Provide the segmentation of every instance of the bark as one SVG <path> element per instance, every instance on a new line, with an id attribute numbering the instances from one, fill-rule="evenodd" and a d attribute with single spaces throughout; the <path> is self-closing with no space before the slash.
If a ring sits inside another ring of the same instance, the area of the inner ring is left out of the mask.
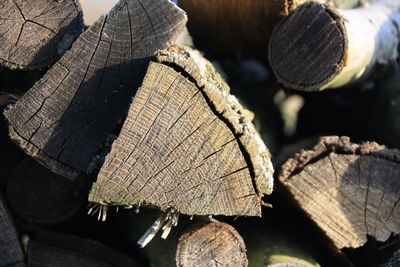
<path id="1" fill-rule="evenodd" d="M 19 100 L 5 115 L 10 124 L 10 135 L 24 151 L 35 158 L 42 164 L 54 172 L 73 179 L 81 172 L 86 170 L 107 137 L 114 129 L 118 121 L 123 116 L 136 89 L 141 82 L 150 59 L 157 51 L 170 45 L 184 26 L 186 19 L 185 13 L 168 0 L 156 1 L 121 0 L 107 15 L 101 17 L 79 37 L 70 50 L 47 72 L 42 79 Z"/>
<path id="2" fill-rule="evenodd" d="M 206 267 L 211 266 L 232 266 L 243 267 L 248 265 L 248 262 L 246 254 L 246 248 L 243 239 L 233 227 L 225 223 L 217 222 L 212 222 L 208 223 L 198 224 L 189 229 L 179 238 L 176 255 L 176 265 L 179 267 L 202 266 Z"/>
<path id="3" fill-rule="evenodd" d="M 299 90 L 312 91 L 344 86 L 367 78 L 378 64 L 386 64 L 393 63 L 398 56 L 400 13 L 400 3 L 396 0 L 376 0 L 367 7 L 350 10 L 338 10 L 326 5 L 312 3 L 302 6 L 280 22 L 275 28 L 269 44 L 269 59 L 273 70 L 279 82 L 288 87 Z"/>
<path id="4" fill-rule="evenodd" d="M 243 109 L 234 97 L 227 92 L 228 88 L 210 64 L 195 51 L 175 46 L 158 53 L 158 62 L 151 62 L 142 86 L 135 97 L 124 125 L 107 158 L 89 195 L 89 201 L 106 206 L 116 205 L 128 207 L 144 205 L 153 205 L 165 211 L 172 209 L 183 214 L 194 215 L 207 215 L 211 214 L 261 216 L 261 196 L 271 193 L 273 181 L 272 176 L 273 170 L 268 150 L 246 116 L 247 111 Z"/>
<path id="5" fill-rule="evenodd" d="M 207 56 L 217 58 L 226 57 L 240 59 L 251 57 L 265 58 L 266 50 L 273 28 L 281 18 L 308 0 L 277 0 L 271 1 L 257 0 L 253 1 L 239 0 L 232 1 L 224 0 L 219 1 L 205 0 L 180 0 L 179 5 L 187 12 L 189 17 L 188 26 L 189 31 L 193 37 L 194 43 L 197 48 L 205 52 Z M 340 7 L 347 8 L 358 4 L 358 0 L 321 0 L 318 2 L 333 4 Z"/>
<path id="6" fill-rule="evenodd" d="M 52 64 L 69 49 L 74 40 L 80 35 L 83 29 L 83 21 L 81 8 L 77 0 L 54 1 L 40 0 L 3 0 L 0 4 L 0 65 L 12 69 L 32 70 L 44 68 Z"/>
<path id="7" fill-rule="evenodd" d="M 24 261 L 24 257 L 19 240 L 18 234 L 16 230 L 11 216 L 0 192 L 0 254 L 0 266 L 25 266 Z"/>
<path id="8" fill-rule="evenodd" d="M 52 232 L 47 232 L 41 231 L 34 240 L 29 242 L 27 259 L 28 257 L 28 266 L 37 267 L 46 267 L 57 266 L 61 267 L 74 266 L 90 267 L 95 266 L 107 267 L 116 266 L 130 266 L 134 267 L 141 266 L 128 256 L 113 250 L 96 241 L 84 239 L 73 236 Z"/>
<path id="9" fill-rule="evenodd" d="M 36 225 L 51 225 L 66 221 L 71 218 L 86 206 L 86 192 L 83 177 L 80 177 L 73 182 L 51 172 L 39 164 L 34 159 L 29 158 L 21 162 L 9 180 L 7 187 L 7 196 L 12 210 L 17 217 L 28 223 Z"/>
<path id="10" fill-rule="evenodd" d="M 311 150 L 302 152 L 286 162 L 283 166 L 279 179 L 290 191 L 300 206 L 333 242 L 337 248 L 350 247 L 354 248 L 362 246 L 367 240 L 367 234 L 379 241 L 386 241 L 391 234 L 398 234 L 400 230 L 400 208 L 398 201 L 400 190 L 400 183 L 398 178 L 400 174 L 400 151 L 396 149 L 388 149 L 373 142 L 367 142 L 360 145 L 351 143 L 347 137 L 325 137 Z"/>

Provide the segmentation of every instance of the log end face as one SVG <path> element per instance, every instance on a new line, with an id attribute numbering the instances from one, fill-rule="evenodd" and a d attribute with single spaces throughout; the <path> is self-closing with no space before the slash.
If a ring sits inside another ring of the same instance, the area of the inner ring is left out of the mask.
<path id="1" fill-rule="evenodd" d="M 28 155 L 34 158 L 38 162 L 45 167 L 54 173 L 58 174 L 71 180 L 75 180 L 75 178 L 81 174 L 81 171 L 66 165 L 56 160 L 49 156 L 40 149 L 17 133 L 16 129 L 10 125 L 9 128 L 9 135 L 12 140 Z M 7 116 L 5 112 L 6 118 Z"/>
<path id="2" fill-rule="evenodd" d="M 178 267 L 195 266 L 247 266 L 248 262 L 246 252 L 246 248 L 243 239 L 233 227 L 225 223 L 217 222 L 210 222 L 212 223 L 201 224 L 189 229 L 179 238 L 176 255 L 176 263 Z"/>
<path id="3" fill-rule="evenodd" d="M 279 82 L 290 88 L 307 91 L 314 91 L 319 89 L 325 84 L 332 80 L 343 68 L 345 64 L 347 49 L 347 38 L 343 22 L 340 16 L 334 10 L 327 6 L 315 3 L 310 3 L 302 6 L 281 21 L 275 28 L 269 44 L 269 59 L 273 70 Z"/>

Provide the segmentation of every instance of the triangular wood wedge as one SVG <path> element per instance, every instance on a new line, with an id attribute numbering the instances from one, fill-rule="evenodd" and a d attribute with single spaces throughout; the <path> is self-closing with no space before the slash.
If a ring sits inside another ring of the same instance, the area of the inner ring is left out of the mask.
<path id="1" fill-rule="evenodd" d="M 40 69 L 52 64 L 69 48 L 72 43 L 81 33 L 83 29 L 83 24 L 82 11 L 80 6 L 78 0 L 52 1 L 47 0 L 0 0 L 0 65 L 13 69 L 21 69 L 25 70 Z"/>
<path id="2" fill-rule="evenodd" d="M 261 216 L 261 195 L 271 193 L 273 182 L 273 169 L 268 150 L 246 115 L 247 111 L 239 103 L 235 97 L 229 94 L 227 86 L 210 63 L 201 57 L 199 53 L 188 48 L 174 47 L 158 52 L 157 61 L 150 64 L 146 76 L 131 105 L 128 116 L 119 135 L 110 152 L 89 195 L 89 201 L 108 206 L 117 205 L 130 207 L 144 205 L 152 205 L 164 210 L 171 208 L 181 213 L 191 215 L 236 215 Z"/>
<path id="3" fill-rule="evenodd" d="M 356 248 L 362 246 L 367 240 L 367 235 L 374 237 L 377 241 L 386 241 L 390 235 L 400 233 L 400 207 L 399 203 L 400 191 L 400 150 L 394 149 L 388 149 L 374 142 L 366 142 L 360 145 L 351 143 L 348 137 L 331 136 L 322 138 L 319 143 L 311 150 L 303 152 L 290 159 L 283 165 L 280 179 L 293 195 L 301 207 L 311 218 L 329 237 L 337 248 L 350 247 Z"/>
<path id="4" fill-rule="evenodd" d="M 51 68 L 39 82 L 34 85 L 5 115 L 10 123 L 10 137 L 19 143 L 20 147 L 52 171 L 67 177 L 76 177 L 80 171 L 85 171 L 107 137 L 127 110 L 132 97 L 142 81 L 150 59 L 158 50 L 166 48 L 174 41 L 186 23 L 186 14 L 169 0 L 156 1 L 148 0 L 120 0 L 116 6 L 105 16 L 100 17 L 86 32 L 82 34 L 67 53 Z"/>

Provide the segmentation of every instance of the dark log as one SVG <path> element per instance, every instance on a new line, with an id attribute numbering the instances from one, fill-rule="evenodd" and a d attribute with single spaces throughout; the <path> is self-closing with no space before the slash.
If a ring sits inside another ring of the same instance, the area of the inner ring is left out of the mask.
<path id="1" fill-rule="evenodd" d="M 121 0 L 107 15 L 103 16 L 78 38 L 69 51 L 46 73 L 44 77 L 17 102 L 5 115 L 10 123 L 10 137 L 19 144 L 22 149 L 52 171 L 70 178 L 76 177 L 81 171 L 85 171 L 101 147 L 102 143 L 115 127 L 126 111 L 133 95 L 142 80 L 150 58 L 159 50 L 168 47 L 174 40 L 185 24 L 186 18 L 185 13 L 168 0 L 156 1 Z"/>
<path id="2" fill-rule="evenodd" d="M 400 208 L 399 204 L 400 188 L 400 151 L 396 149 L 388 149 L 373 142 L 367 142 L 360 145 L 351 143 L 347 137 L 325 137 L 311 150 L 302 152 L 286 162 L 283 166 L 279 179 L 290 191 L 300 206 L 333 242 L 337 248 L 350 247 L 356 248 L 362 246 L 367 240 L 367 234 L 379 241 L 386 241 L 390 235 L 400 233 Z"/>
<path id="3" fill-rule="evenodd" d="M 66 221 L 71 218 L 86 206 L 86 196 L 87 192 L 85 189 L 83 177 L 71 181 L 53 173 L 41 165 L 31 158 L 29 158 L 20 163 L 9 180 L 7 187 L 7 196 L 12 210 L 17 217 L 31 224 L 40 225 L 50 225 Z"/>
<path id="4" fill-rule="evenodd" d="M 374 89 L 368 98 L 363 103 L 364 112 L 366 113 L 368 118 L 367 123 L 369 132 L 373 134 L 375 138 L 379 138 L 379 141 L 391 147 L 400 148 L 400 139 L 398 138 L 400 135 L 400 75 L 398 67 L 396 66 L 386 74 L 381 80 L 376 83 Z"/>
<path id="5" fill-rule="evenodd" d="M 129 266 L 135 267 L 140 265 L 129 257 L 112 249 L 109 248 L 97 241 L 85 239 L 59 233 L 41 231 L 34 240 L 29 242 L 27 258 L 28 258 L 28 266 L 35 267 L 51 267 L 56 266 L 63 267 L 78 266 L 85 267 L 100 266 L 105 267 L 118 266 L 122 267 Z"/>
<path id="6" fill-rule="evenodd" d="M 220 58 L 232 58 L 241 59 L 251 57 L 265 58 L 266 50 L 273 28 L 283 16 L 287 15 L 301 4 L 310 0 L 276 0 L 272 1 L 256 0 L 251 1 L 241 0 L 236 0 L 232 1 L 222 0 L 215 1 L 211 0 L 180 0 L 179 4 L 188 14 L 189 19 L 188 24 L 188 28 L 193 38 L 196 48 L 205 51 L 207 57 Z M 319 2 L 327 3 L 342 7 L 350 7 L 358 3 L 358 0 L 320 0 Z"/>
<path id="7" fill-rule="evenodd" d="M 202 266 L 206 267 L 211 266 L 228 266 L 243 267 L 248 265 L 245 243 L 239 233 L 231 226 L 225 223 L 219 222 L 210 222 L 208 223 L 198 224 L 191 227 L 179 238 L 176 254 L 176 265 L 179 267 Z"/>
<path id="8" fill-rule="evenodd" d="M 392 257 L 394 258 L 392 258 L 387 262 L 384 264 L 380 266 L 384 267 L 396 267 L 400 266 L 400 252 L 397 253 L 397 254 Z"/>
<path id="9" fill-rule="evenodd" d="M 13 69 L 31 70 L 44 68 L 52 64 L 60 58 L 70 47 L 73 42 L 81 33 L 83 29 L 83 21 L 81 8 L 77 0 L 52 1 L 44 0 L 2 0 L 0 4 L 0 65 Z"/>
<path id="10" fill-rule="evenodd" d="M 18 234 L 16 230 L 11 216 L 0 192 L 0 266 L 25 266 L 24 261 L 24 257 L 19 240 Z"/>
<path id="11" fill-rule="evenodd" d="M 275 28 L 269 44 L 269 59 L 273 70 L 279 82 L 290 88 L 307 91 L 320 90 L 344 86 L 367 78 L 376 65 L 393 63 L 398 56 L 398 49 L 399 39 L 398 35 L 400 18 L 400 3 L 396 0 L 377 0 L 367 7 L 350 10 L 338 10 L 330 6 L 316 3 L 305 4 L 281 21 Z"/>
<path id="12" fill-rule="evenodd" d="M 272 175 L 273 171 L 268 150 L 255 130 L 251 122 L 246 116 L 247 112 L 228 91 L 227 85 L 223 82 L 210 63 L 204 59 L 194 50 L 175 46 L 159 52 L 156 62 L 151 63 L 144 81 L 133 102 L 123 127 L 109 154 L 89 195 L 89 201 L 104 206 L 111 206 L 115 205 L 127 207 L 146 205 L 153 205 L 165 211 L 170 210 L 190 215 L 207 215 L 211 214 L 261 216 L 262 195 L 271 193 L 273 181 Z"/>

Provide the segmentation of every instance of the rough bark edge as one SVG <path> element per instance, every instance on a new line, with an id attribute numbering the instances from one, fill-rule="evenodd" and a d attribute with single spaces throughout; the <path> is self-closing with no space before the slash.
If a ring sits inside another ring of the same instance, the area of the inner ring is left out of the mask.
<path id="1" fill-rule="evenodd" d="M 309 2 L 311 3 L 306 3 L 300 6 L 295 10 L 296 6 L 292 6 L 291 10 L 295 9 L 294 12 L 299 12 L 303 9 L 312 6 L 320 6 L 331 16 L 332 20 L 332 24 L 335 24 L 337 26 L 343 37 L 343 52 L 339 62 L 337 62 L 336 67 L 327 77 L 316 83 L 309 85 L 304 85 L 287 80 L 281 77 L 277 72 L 273 66 L 271 57 L 272 51 L 272 46 L 274 42 L 274 38 L 282 24 L 286 23 L 286 21 L 295 13 L 292 13 L 285 17 L 275 26 L 270 39 L 268 46 L 268 61 L 270 62 L 271 68 L 278 82 L 286 87 L 302 91 L 315 91 L 331 81 L 342 71 L 346 64 L 347 53 L 348 47 L 348 39 L 345 25 L 341 17 L 335 10 L 328 6 L 328 5 L 316 2 Z"/>
<path id="2" fill-rule="evenodd" d="M 225 83 L 212 65 L 197 52 L 187 47 L 173 46 L 169 48 L 161 51 L 157 54 L 157 61 L 173 67 L 179 71 L 197 86 L 207 99 L 205 100 L 213 107 L 211 107 L 232 131 L 236 138 L 247 162 L 250 166 L 249 170 L 253 180 L 253 184 L 257 194 L 260 198 L 265 194 L 271 194 L 273 189 L 273 169 L 270 152 L 260 137 L 250 119 L 247 115 L 249 112 L 241 106 L 238 100 L 234 96 L 229 94 L 229 86 Z M 195 66 L 195 69 L 190 68 Z"/>
<path id="3" fill-rule="evenodd" d="M 42 165 L 46 168 L 53 172 L 57 174 L 65 177 L 71 180 L 75 180 L 77 176 L 82 172 L 60 162 L 49 156 L 40 149 L 34 145 L 29 142 L 18 134 L 15 130 L 13 126 L 9 125 L 9 135 L 12 141 L 13 141 L 27 154 L 32 157 L 36 160 Z"/>
<path id="4" fill-rule="evenodd" d="M 203 222 L 193 225 L 189 226 L 181 236 L 179 237 L 177 246 L 176 251 L 175 261 L 177 267 L 186 267 L 179 262 L 179 258 L 182 253 L 182 249 L 183 245 L 184 244 L 189 241 L 187 239 L 192 235 L 198 230 L 210 224 L 213 224 L 220 229 L 226 230 L 227 233 L 231 234 L 232 237 L 233 235 L 233 239 L 237 241 L 236 243 L 239 248 L 246 256 L 244 259 L 243 266 L 247 266 L 248 265 L 247 252 L 246 246 L 242 236 L 240 235 L 234 227 L 226 223 L 220 222 Z"/>
<path id="5" fill-rule="evenodd" d="M 333 152 L 333 153 L 340 154 L 366 155 L 387 160 L 393 162 L 400 163 L 400 149 L 389 149 L 375 142 L 364 142 L 360 144 L 351 143 L 349 137 L 345 136 L 324 136 L 326 137 L 321 137 L 317 145 L 316 144 L 312 150 L 303 151 L 295 154 L 295 156 L 286 161 L 282 166 L 281 171 L 279 176 L 279 180 L 284 183 L 294 175 L 301 171 L 309 164 L 311 164 Z"/>
<path id="6" fill-rule="evenodd" d="M 28 65 L 22 65 L 11 62 L 4 59 L 0 59 L 0 66 L 7 68 L 11 70 L 32 71 L 39 70 L 46 68 L 48 66 L 53 64 L 59 60 L 63 55 L 59 55 L 58 57 L 51 59 L 40 64 L 34 65 L 26 64 Z M 83 15 L 83 11 L 80 3 L 79 0 L 72 0 L 72 1 L 78 12 L 78 26 L 81 29 L 77 28 L 78 32 L 72 36 L 74 36 L 72 43 L 71 44 L 71 45 L 77 40 L 81 33 L 79 30 L 83 31 L 85 26 L 84 21 Z M 45 40 L 47 41 L 51 40 L 52 37 L 53 39 L 58 33 L 57 31 L 57 34 L 50 38 L 50 39 Z M 53 0 L 59 2 L 65 1 L 63 0 Z M 62 42 L 62 39 L 60 39 L 60 42 Z"/>

